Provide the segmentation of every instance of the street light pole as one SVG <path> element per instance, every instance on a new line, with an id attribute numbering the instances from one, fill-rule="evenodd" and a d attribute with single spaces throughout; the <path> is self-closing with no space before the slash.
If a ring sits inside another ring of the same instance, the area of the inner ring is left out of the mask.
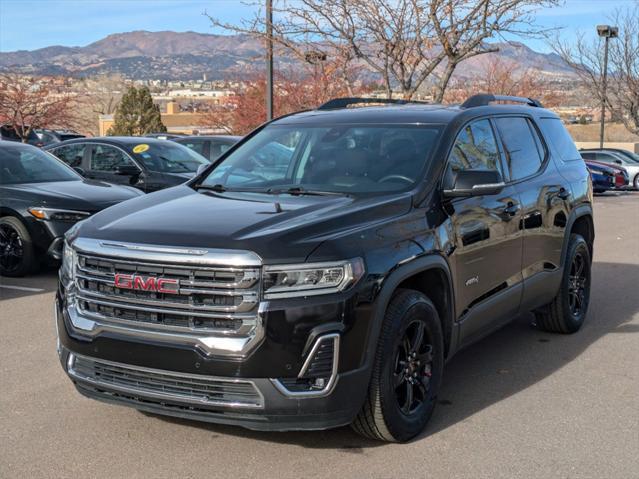
<path id="1" fill-rule="evenodd" d="M 267 66 L 266 87 L 266 107 L 267 121 L 273 120 L 273 30 L 272 25 L 273 19 L 272 0 L 266 0 L 266 31 L 267 41 L 266 50 L 267 48 L 266 57 Z"/>
<path id="2" fill-rule="evenodd" d="M 609 43 L 610 38 L 618 38 L 618 27 L 606 25 L 597 25 L 597 31 L 599 36 L 605 38 L 604 55 L 604 62 L 602 82 L 601 114 L 600 127 L 600 148 L 603 148 L 604 143 L 605 121 L 605 108 L 606 104 L 607 82 L 608 59 Z"/>

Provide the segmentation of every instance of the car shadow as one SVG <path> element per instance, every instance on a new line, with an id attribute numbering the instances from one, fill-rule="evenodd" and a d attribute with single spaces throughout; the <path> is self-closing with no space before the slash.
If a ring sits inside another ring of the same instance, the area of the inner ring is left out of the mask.
<path id="1" fill-rule="evenodd" d="M 0 301 L 52 292 L 56 290 L 58 278 L 58 266 L 44 266 L 39 272 L 23 277 L 12 277 L 0 276 Z"/>
<path id="2" fill-rule="evenodd" d="M 639 333 L 639 324 L 630 322 L 639 309 L 639 302 L 635 295 L 623 295 L 629 284 L 639 284 L 639 265 L 597 262 L 593 266 L 593 277 L 590 308 L 586 322 L 578 334 L 568 335 L 546 333 L 535 328 L 532 314 L 522 315 L 500 330 L 458 353 L 446 367 L 444 383 L 438 399 L 438 405 L 426 430 L 417 439 L 432 435 L 468 418 L 486 408 L 524 390 L 551 375 L 576 358 L 586 349 L 602 337 L 610 333 L 618 334 Z M 366 448 L 385 446 L 382 442 L 368 440 L 357 435 L 347 427 L 327 431 L 309 432 L 255 432 L 236 427 L 224 426 L 161 416 L 151 414 L 164 421 L 210 431 L 213 437 L 231 435 L 255 440 L 289 444 L 315 449 L 333 449 L 356 454 L 363 453 Z"/>

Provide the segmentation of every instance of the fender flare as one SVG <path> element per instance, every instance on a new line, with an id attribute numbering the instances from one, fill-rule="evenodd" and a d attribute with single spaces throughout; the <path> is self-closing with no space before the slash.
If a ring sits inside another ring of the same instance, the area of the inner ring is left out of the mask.
<path id="1" fill-rule="evenodd" d="M 430 254 L 423 256 L 419 256 L 394 268 L 384 279 L 374 301 L 372 311 L 372 325 L 369 340 L 366 347 L 364 364 L 372 372 L 372 366 L 386 310 L 394 292 L 403 281 L 417 274 L 436 269 L 444 273 L 448 283 L 447 285 L 449 293 L 448 318 L 442 319 L 448 322 L 447 328 L 449 344 L 448 357 L 451 357 L 456 346 L 454 326 L 455 322 L 455 299 L 451 272 L 447 261 L 441 256 L 437 254 Z"/>
<path id="2" fill-rule="evenodd" d="M 589 216 L 592 223 L 592 238 L 594 244 L 594 218 L 592 206 L 589 202 L 578 206 L 572 210 L 566 224 L 560 260 L 560 265 L 563 269 L 567 249 L 570 239 L 572 229 L 576 220 L 582 217 Z M 592 256 L 592 250 L 591 252 L 591 258 Z"/>

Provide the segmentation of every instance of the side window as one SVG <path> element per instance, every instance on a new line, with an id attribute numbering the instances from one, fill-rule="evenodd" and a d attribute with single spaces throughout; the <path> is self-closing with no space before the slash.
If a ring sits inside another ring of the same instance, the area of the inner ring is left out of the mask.
<path id="1" fill-rule="evenodd" d="M 618 158 L 608 153 L 597 152 L 596 155 L 597 161 L 599 161 L 604 162 L 609 164 L 616 163 L 615 159 L 616 160 L 618 160 Z"/>
<path id="2" fill-rule="evenodd" d="M 489 120 L 479 120 L 465 126 L 463 130 L 458 135 L 449 158 L 446 175 L 446 183 L 451 184 L 457 172 L 461 170 L 471 169 L 486 170 L 494 170 L 498 171 L 503 175 L 496 140 Z"/>
<path id="3" fill-rule="evenodd" d="M 540 127 L 545 137 L 554 147 L 557 151 L 561 160 L 566 161 L 580 160 L 581 158 L 580 154 L 575 145 L 572 138 L 562 123 L 560 119 L 554 118 L 542 118 L 539 122 Z"/>
<path id="4" fill-rule="evenodd" d="M 524 178 L 534 174 L 539 170 L 543 160 L 543 151 L 539 149 L 543 147 L 536 131 L 526 118 L 516 117 L 503 117 L 496 119 L 496 124 L 502 138 L 511 180 L 516 180 Z"/>
<path id="5" fill-rule="evenodd" d="M 198 153 L 203 156 L 204 156 L 204 148 L 205 144 L 204 141 L 200 140 L 196 140 L 194 141 L 186 141 L 178 142 L 181 144 Z"/>
<path id="6" fill-rule="evenodd" d="M 71 145 L 63 146 L 56 148 L 51 151 L 54 155 L 67 164 L 72 167 L 81 167 L 84 154 L 86 146 L 85 144 L 73 144 Z"/>
<path id="7" fill-rule="evenodd" d="M 95 171 L 113 172 L 117 167 L 125 165 L 134 165 L 134 164 L 127 155 L 120 150 L 114 147 L 105 145 L 94 145 L 94 147 L 91 155 L 90 170 Z"/>
<path id="8" fill-rule="evenodd" d="M 233 146 L 228 144 L 219 142 L 211 141 L 210 146 L 210 159 L 212 162 Z"/>

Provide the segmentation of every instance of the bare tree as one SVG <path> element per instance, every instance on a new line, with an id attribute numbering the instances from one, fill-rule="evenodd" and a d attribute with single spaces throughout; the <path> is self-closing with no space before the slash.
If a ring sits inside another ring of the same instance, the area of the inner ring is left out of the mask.
<path id="1" fill-rule="evenodd" d="M 23 142 L 26 142 L 32 130 L 36 128 L 72 128 L 76 125 L 78 96 L 68 91 L 63 80 L 55 78 L 35 78 L 13 73 L 0 74 L 0 122 L 10 125 Z"/>
<path id="2" fill-rule="evenodd" d="M 595 99 L 599 102 L 604 101 L 614 116 L 620 119 L 628 131 L 639 135 L 639 1 L 636 7 L 617 11 L 610 19 L 613 24 L 619 27 L 619 37 L 610 41 L 608 88 L 604 97 L 603 79 L 604 61 L 603 39 L 588 40 L 581 35 L 575 43 L 558 38 L 553 44 L 556 53 L 568 64 L 572 67 Z"/>
<path id="3" fill-rule="evenodd" d="M 562 95 L 548 88 L 548 80 L 538 68 L 522 68 L 515 62 L 491 54 L 483 57 L 481 65 L 471 78 L 464 77 L 452 79 L 443 101 L 450 103 L 460 103 L 473 94 L 488 93 L 498 95 L 520 96 L 538 99 L 547 107 L 556 107 L 562 102 Z"/>
<path id="4" fill-rule="evenodd" d="M 122 96 L 129 86 L 124 77 L 118 74 L 112 75 L 100 75 L 79 80 L 75 86 L 76 91 L 80 94 L 82 100 L 78 105 L 78 123 L 82 131 L 96 135 L 99 133 L 99 115 L 111 115 L 115 113 L 115 110 Z"/>
<path id="5" fill-rule="evenodd" d="M 391 97 L 394 87 L 398 88 L 404 98 L 411 99 L 428 77 L 434 77 L 436 101 L 441 101 L 452 74 L 459 63 L 468 58 L 497 50 L 485 41 L 507 33 L 522 35 L 540 35 L 545 33 L 534 26 L 533 12 L 537 8 L 556 5 L 561 0 L 299 0 L 275 6 L 274 42 L 303 61 L 308 51 L 320 51 L 328 57 L 340 58 L 366 67 L 381 76 L 387 96 Z M 222 22 L 209 16 L 214 25 L 238 33 L 246 33 L 265 39 L 265 26 L 262 14 L 258 13 L 254 18 L 236 25 Z"/>

